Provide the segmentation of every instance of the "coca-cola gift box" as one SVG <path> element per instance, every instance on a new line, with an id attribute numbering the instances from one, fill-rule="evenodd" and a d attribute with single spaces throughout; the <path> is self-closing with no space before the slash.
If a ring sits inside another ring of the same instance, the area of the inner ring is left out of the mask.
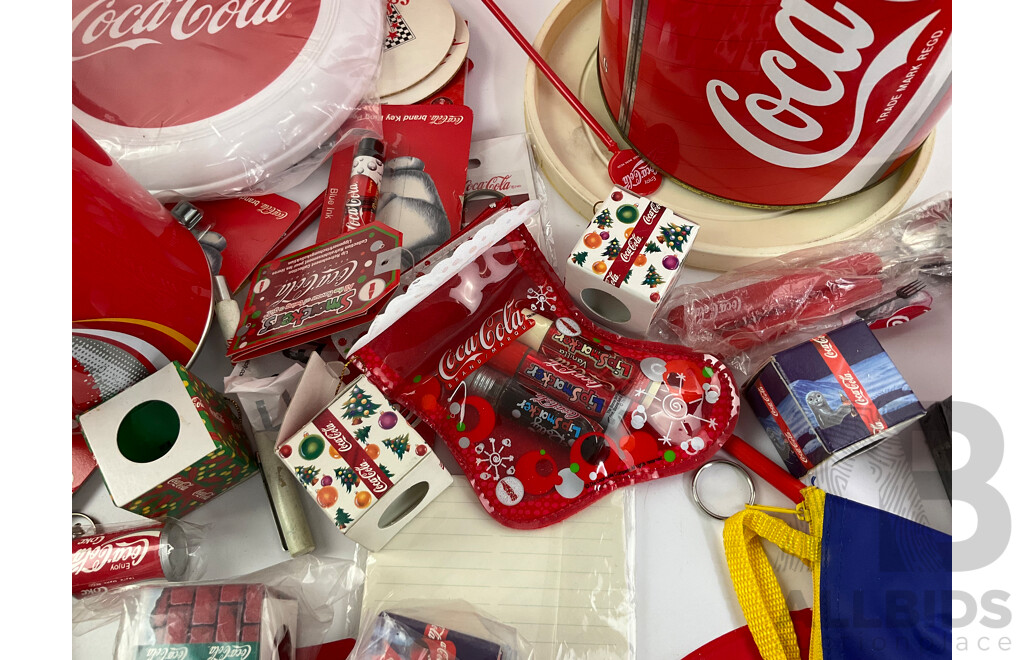
<path id="1" fill-rule="evenodd" d="M 172 362 L 147 378 L 79 417 L 82 431 L 95 457 L 107 488 L 115 505 L 148 518 L 180 517 L 256 473 L 257 469 L 237 411 L 229 400 L 192 374 L 179 363 Z"/>
<path id="2" fill-rule="evenodd" d="M 430 447 L 375 386 L 362 376 L 354 380 L 322 411 L 278 447 L 278 454 L 332 522 L 351 539 L 373 551 L 381 549 L 420 511 L 452 483 L 452 479 Z"/>
<path id="3" fill-rule="evenodd" d="M 677 216 L 670 210 L 644 197 L 638 197 L 621 188 L 614 188 L 586 229 L 568 259 L 565 277 L 566 288 L 575 301 L 592 318 L 624 335 L 645 336 L 667 290 L 679 272 L 697 234 L 698 226 Z"/>
<path id="4" fill-rule="evenodd" d="M 135 652 L 131 657 L 142 659 L 187 659 L 244 658 L 248 660 L 294 660 L 297 646 L 298 601 L 263 584 L 205 584 L 193 586 L 177 586 L 162 588 L 144 588 L 137 597 L 139 608 L 130 628 L 120 639 L 122 646 L 134 646 Z"/>
<path id="5" fill-rule="evenodd" d="M 925 410 L 865 322 L 856 322 L 774 355 L 747 386 L 745 396 L 762 425 L 768 433 L 790 472 L 799 477 L 820 464 L 841 460 L 867 449 L 895 433 L 924 414 Z"/>

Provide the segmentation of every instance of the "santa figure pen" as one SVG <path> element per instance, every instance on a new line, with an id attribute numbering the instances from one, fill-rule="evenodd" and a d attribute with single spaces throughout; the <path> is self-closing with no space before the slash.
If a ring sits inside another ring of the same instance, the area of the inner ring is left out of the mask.
<path id="1" fill-rule="evenodd" d="M 369 137 L 361 139 L 354 153 L 351 172 L 345 194 L 346 198 L 344 228 L 347 233 L 374 221 L 383 171 L 384 143 L 378 139 Z"/>

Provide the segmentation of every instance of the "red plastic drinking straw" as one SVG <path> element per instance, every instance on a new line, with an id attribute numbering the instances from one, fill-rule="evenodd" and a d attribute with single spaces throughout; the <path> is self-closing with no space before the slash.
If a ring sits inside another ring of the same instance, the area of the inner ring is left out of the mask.
<path id="1" fill-rule="evenodd" d="M 598 137 L 609 151 L 615 153 L 621 150 L 617 143 L 569 89 L 534 48 L 531 44 L 492 0 L 482 0 L 483 4 L 489 9 L 499 22 L 520 46 L 537 67 Z"/>
<path id="2" fill-rule="evenodd" d="M 728 441 L 724 444 L 723 449 L 764 479 L 788 498 L 796 503 L 802 502 L 804 498 L 801 492 L 807 486 L 748 444 L 736 435 L 732 435 Z"/>

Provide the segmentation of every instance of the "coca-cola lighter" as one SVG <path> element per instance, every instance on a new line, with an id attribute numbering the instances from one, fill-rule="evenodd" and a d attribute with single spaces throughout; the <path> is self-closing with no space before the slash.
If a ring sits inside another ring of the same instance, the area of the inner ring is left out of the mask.
<path id="1" fill-rule="evenodd" d="M 76 597 L 104 592 L 112 588 L 146 580 L 165 579 L 169 581 L 179 581 L 185 577 L 189 568 L 189 544 L 187 535 L 182 525 L 173 519 L 128 530 L 72 538 L 72 592 Z"/>
<path id="2" fill-rule="evenodd" d="M 352 231 L 374 221 L 383 171 L 384 142 L 375 138 L 365 138 L 360 141 L 354 154 L 350 177 L 346 190 L 346 202 L 345 231 Z"/>

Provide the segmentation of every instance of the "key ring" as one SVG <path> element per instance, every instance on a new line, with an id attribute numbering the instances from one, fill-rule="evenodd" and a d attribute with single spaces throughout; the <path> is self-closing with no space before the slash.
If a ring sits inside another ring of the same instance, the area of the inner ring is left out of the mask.
<path id="1" fill-rule="evenodd" d="M 95 521 L 85 514 L 77 512 L 72 512 L 72 518 L 73 522 L 72 529 L 72 534 L 73 538 L 90 535 L 94 534 L 97 528 Z M 78 522 L 75 522 L 76 519 L 82 519 Z"/>
<path id="2" fill-rule="evenodd" d="M 691 487 L 691 492 L 693 500 L 704 513 L 718 520 L 726 520 L 729 516 L 722 515 L 713 511 L 704 504 L 700 498 L 699 494 L 698 483 L 701 476 L 707 469 L 716 464 L 722 464 L 730 466 L 741 473 L 746 480 L 748 487 L 749 493 L 747 505 L 753 505 L 755 501 L 755 487 L 753 481 L 747 471 L 737 464 L 731 461 L 723 460 L 718 459 L 710 461 L 701 466 L 694 475 Z"/>

